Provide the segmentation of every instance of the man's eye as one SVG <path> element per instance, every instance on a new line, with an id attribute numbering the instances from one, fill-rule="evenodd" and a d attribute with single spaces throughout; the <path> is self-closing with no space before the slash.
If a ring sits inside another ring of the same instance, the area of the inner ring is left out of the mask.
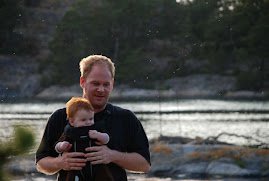
<path id="1" fill-rule="evenodd" d="M 103 87 L 110 87 L 110 84 L 108 83 L 103 85 L 105 86 Z"/>
<path id="2" fill-rule="evenodd" d="M 94 82 L 93 84 L 92 82 L 92 85 L 97 86 L 100 84 Z"/>

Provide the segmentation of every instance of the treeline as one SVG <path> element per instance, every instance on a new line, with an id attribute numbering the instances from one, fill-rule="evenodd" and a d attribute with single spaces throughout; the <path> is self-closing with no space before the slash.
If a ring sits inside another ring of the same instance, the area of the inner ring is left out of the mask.
<path id="1" fill-rule="evenodd" d="M 43 80 L 44 85 L 53 83 L 72 84 L 78 81 L 79 74 L 78 65 L 80 59 L 91 54 L 102 54 L 112 58 L 116 65 L 116 78 L 118 83 L 129 83 L 133 81 L 138 85 L 145 86 L 156 80 L 161 80 L 176 76 L 183 76 L 193 73 L 216 73 L 236 76 L 238 80 L 238 88 L 260 90 L 267 88 L 268 84 L 269 33 L 269 0 L 182 0 L 178 2 L 174 0 L 119 0 L 115 1 L 105 0 L 100 1 L 78 0 L 71 9 L 67 12 L 58 26 L 50 45 L 52 53 L 50 61 L 54 68 L 50 77 Z M 204 65 L 198 71 L 192 72 L 185 62 L 190 59 L 195 59 Z"/>
<path id="2" fill-rule="evenodd" d="M 26 23 L 25 12 L 25 7 L 29 7 L 38 6 L 41 0 L 1 0 L 0 3 L 0 26 L 1 24 L 0 31 L 0 54 L 24 55 L 32 55 L 36 54 L 37 51 L 35 39 L 33 38 L 23 36 L 22 32 L 20 30 L 24 27 Z"/>
<path id="3" fill-rule="evenodd" d="M 0 3 L 0 22 L 1 26 L 0 31 L 0 53 L 3 54 L 11 54 L 19 52 L 15 51 L 22 46 L 18 45 L 18 43 L 20 43 L 22 39 L 22 35 L 21 37 L 19 33 L 14 32 L 15 26 L 23 22 L 22 20 L 23 10 L 19 0 L 2 0 Z"/>

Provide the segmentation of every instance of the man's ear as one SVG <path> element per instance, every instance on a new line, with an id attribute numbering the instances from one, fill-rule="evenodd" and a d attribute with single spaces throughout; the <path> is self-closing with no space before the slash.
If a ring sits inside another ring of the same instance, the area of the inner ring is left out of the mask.
<path id="1" fill-rule="evenodd" d="M 85 82 L 84 78 L 82 77 L 80 77 L 80 84 L 81 88 L 84 88 Z"/>
<path id="2" fill-rule="evenodd" d="M 112 79 L 111 82 L 111 92 L 113 90 L 114 84 L 114 79 Z"/>

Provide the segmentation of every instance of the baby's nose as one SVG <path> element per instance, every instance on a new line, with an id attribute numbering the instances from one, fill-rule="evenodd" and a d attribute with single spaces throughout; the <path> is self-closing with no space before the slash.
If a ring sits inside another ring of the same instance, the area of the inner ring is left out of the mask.
<path id="1" fill-rule="evenodd" d="M 94 124 L 93 120 L 91 119 L 92 120 L 88 120 L 87 119 L 86 124 L 90 126 Z"/>

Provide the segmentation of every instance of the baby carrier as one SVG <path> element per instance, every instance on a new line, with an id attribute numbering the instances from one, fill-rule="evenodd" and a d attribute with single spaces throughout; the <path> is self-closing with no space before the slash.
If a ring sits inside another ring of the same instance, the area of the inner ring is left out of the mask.
<path id="1" fill-rule="evenodd" d="M 91 126 L 81 127 L 74 127 L 69 124 L 67 124 L 64 130 L 65 136 L 67 141 L 72 144 L 72 148 L 71 148 L 70 152 L 82 152 L 86 153 L 85 148 L 93 146 L 96 146 L 95 142 L 96 140 L 90 138 L 89 135 L 89 130 L 96 130 L 100 132 L 104 131 L 100 128 L 104 128 L 105 125 L 102 125 L 102 123 L 95 123 L 95 124 Z M 80 181 L 87 181 L 102 180 L 100 179 L 96 179 L 96 177 L 100 177 L 101 174 L 102 179 L 109 180 L 113 180 L 112 176 L 110 172 L 110 171 L 106 165 L 96 165 L 92 166 L 90 162 L 86 162 L 86 165 L 82 170 L 78 171 L 71 171 L 73 172 L 72 177 L 78 176 L 79 180 Z M 108 179 L 106 176 L 104 179 L 104 175 L 108 175 Z"/>

